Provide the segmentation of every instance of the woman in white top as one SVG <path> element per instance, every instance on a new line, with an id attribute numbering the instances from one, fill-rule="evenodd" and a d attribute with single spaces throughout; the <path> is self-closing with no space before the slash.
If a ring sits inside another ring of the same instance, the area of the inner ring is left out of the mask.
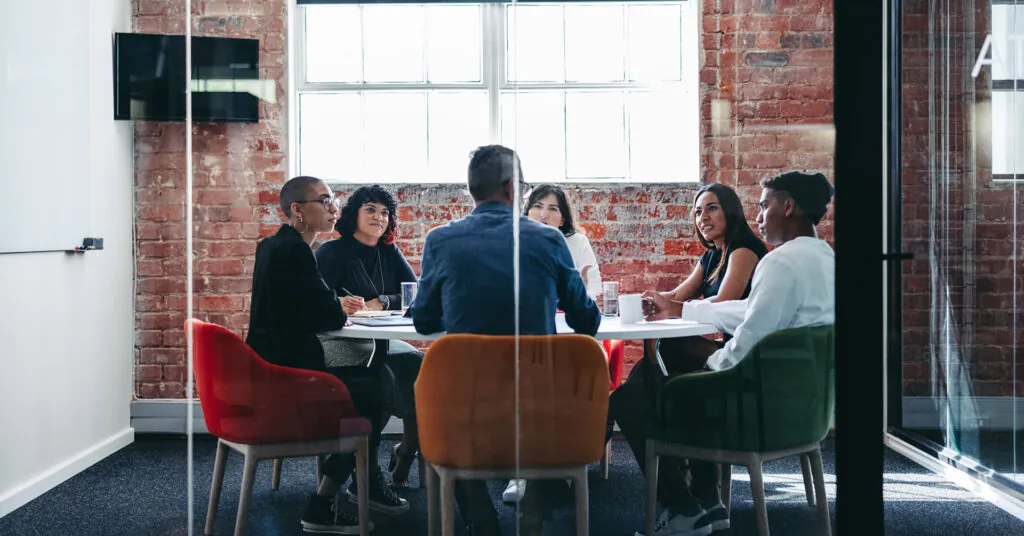
<path id="1" fill-rule="evenodd" d="M 575 228 L 573 215 L 564 190 L 559 186 L 543 183 L 532 190 L 525 206 L 525 214 L 531 219 L 552 227 L 558 228 L 564 235 L 576 268 L 580 272 L 586 286 L 588 297 L 595 298 L 602 293 L 602 284 L 598 263 L 590 243 L 586 236 Z"/>

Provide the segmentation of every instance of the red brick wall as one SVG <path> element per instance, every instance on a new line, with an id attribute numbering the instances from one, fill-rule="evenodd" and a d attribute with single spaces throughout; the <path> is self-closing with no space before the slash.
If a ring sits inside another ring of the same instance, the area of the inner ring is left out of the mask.
<path id="1" fill-rule="evenodd" d="M 788 169 L 821 171 L 832 177 L 832 41 L 831 2 L 816 0 L 707 0 L 704 4 L 700 77 L 702 181 L 719 181 L 737 188 L 753 216 L 761 178 Z M 241 334 L 246 327 L 253 251 L 257 240 L 280 224 L 276 192 L 285 179 L 287 95 L 284 70 L 286 13 L 284 1 L 192 1 L 193 27 L 195 34 L 260 38 L 262 76 L 277 83 L 277 104 L 262 104 L 259 125 L 207 125 L 194 127 L 194 266 L 195 316 L 225 325 Z M 185 159 L 184 130 L 181 124 L 138 123 L 136 129 L 136 218 L 138 283 L 136 316 L 137 396 L 141 398 L 180 397 L 184 394 L 185 247 L 184 242 Z M 579 219 L 594 245 L 605 278 L 620 280 L 623 292 L 671 288 L 687 274 L 701 250 L 688 216 L 696 184 L 570 188 Z M 470 203 L 457 186 L 431 187 L 399 186 L 403 236 L 400 245 L 417 264 L 427 228 L 467 213 Z M 134 0 L 136 31 L 183 33 L 184 10 L 168 0 Z M 832 238 L 830 218 L 819 228 L 823 237 Z M 639 355 L 634 347 L 627 357 L 629 368 Z"/>
<path id="2" fill-rule="evenodd" d="M 941 4 L 952 11 L 948 16 L 936 4 L 918 0 L 904 3 L 904 96 L 903 223 L 904 249 L 914 252 L 917 260 L 904 264 L 903 364 L 904 394 L 914 396 L 951 395 L 1010 396 L 1024 384 L 1014 385 L 1014 341 L 1020 338 L 1020 329 L 1014 330 L 1014 295 L 1020 293 L 1020 283 L 1014 279 L 1014 268 L 1024 268 L 1015 256 L 1013 206 L 1024 200 L 1011 184 L 992 181 L 989 110 L 991 71 L 985 67 L 976 80 L 971 78 L 972 67 L 990 26 L 990 2 L 986 0 Z"/>

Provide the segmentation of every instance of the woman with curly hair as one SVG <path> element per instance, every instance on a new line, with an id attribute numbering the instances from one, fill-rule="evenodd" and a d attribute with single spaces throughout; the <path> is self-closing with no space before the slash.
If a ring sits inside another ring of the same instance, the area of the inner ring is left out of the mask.
<path id="1" fill-rule="evenodd" d="M 349 315 L 361 310 L 401 310 L 401 283 L 417 281 L 412 268 L 394 242 L 397 237 L 397 203 L 393 194 L 379 185 L 359 187 L 351 194 L 342 208 L 335 229 L 341 236 L 320 246 L 316 253 L 318 266 L 327 285 L 342 297 L 342 306 Z M 413 386 L 419 371 L 423 354 L 408 344 L 400 341 L 391 341 L 389 351 L 382 368 L 383 402 L 385 412 L 403 419 L 403 441 L 395 446 L 389 466 L 393 487 L 407 487 L 408 473 L 418 451 L 418 436 L 415 415 Z M 373 341 L 358 339 L 322 339 L 328 366 L 350 366 L 364 362 L 372 353 Z"/>

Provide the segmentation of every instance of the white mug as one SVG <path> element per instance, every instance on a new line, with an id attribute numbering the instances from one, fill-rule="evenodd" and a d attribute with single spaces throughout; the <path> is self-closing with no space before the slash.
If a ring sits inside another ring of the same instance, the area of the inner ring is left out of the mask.
<path id="1" fill-rule="evenodd" d="M 644 319 L 641 296 L 640 294 L 624 294 L 619 296 L 620 320 L 621 324 L 631 324 L 639 322 Z"/>

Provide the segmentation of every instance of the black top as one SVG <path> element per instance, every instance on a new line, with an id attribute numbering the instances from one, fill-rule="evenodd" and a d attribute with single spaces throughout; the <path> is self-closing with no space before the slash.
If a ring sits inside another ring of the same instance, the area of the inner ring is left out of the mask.
<path id="1" fill-rule="evenodd" d="M 707 249 L 699 260 L 703 270 L 703 277 L 702 294 L 704 299 L 716 296 L 724 279 L 728 266 L 729 258 L 734 250 L 743 248 L 748 249 L 757 256 L 758 261 L 766 255 L 768 251 L 764 243 L 752 236 L 739 238 L 735 243 L 731 244 L 726 255 L 725 263 L 720 271 L 717 279 L 712 282 L 711 277 L 718 265 L 722 252 L 717 249 Z M 740 299 L 746 299 L 751 291 L 752 281 L 751 277 Z"/>
<path id="2" fill-rule="evenodd" d="M 343 328 L 347 319 L 336 294 L 324 282 L 318 270 L 312 250 L 295 229 L 285 223 L 276 234 L 261 240 L 256 249 L 251 302 L 250 325 L 246 342 L 264 359 L 274 364 L 304 369 L 321 370 L 325 369 L 323 349 L 316 335 L 317 332 Z"/>
<path id="3" fill-rule="evenodd" d="M 318 248 L 315 255 L 320 271 L 327 285 L 341 297 L 349 293 L 363 298 L 368 301 L 384 295 L 388 304 L 387 310 L 401 310 L 401 283 L 417 281 L 415 274 L 399 248 L 395 245 L 380 244 L 368 247 L 349 235 L 324 243 Z"/>

